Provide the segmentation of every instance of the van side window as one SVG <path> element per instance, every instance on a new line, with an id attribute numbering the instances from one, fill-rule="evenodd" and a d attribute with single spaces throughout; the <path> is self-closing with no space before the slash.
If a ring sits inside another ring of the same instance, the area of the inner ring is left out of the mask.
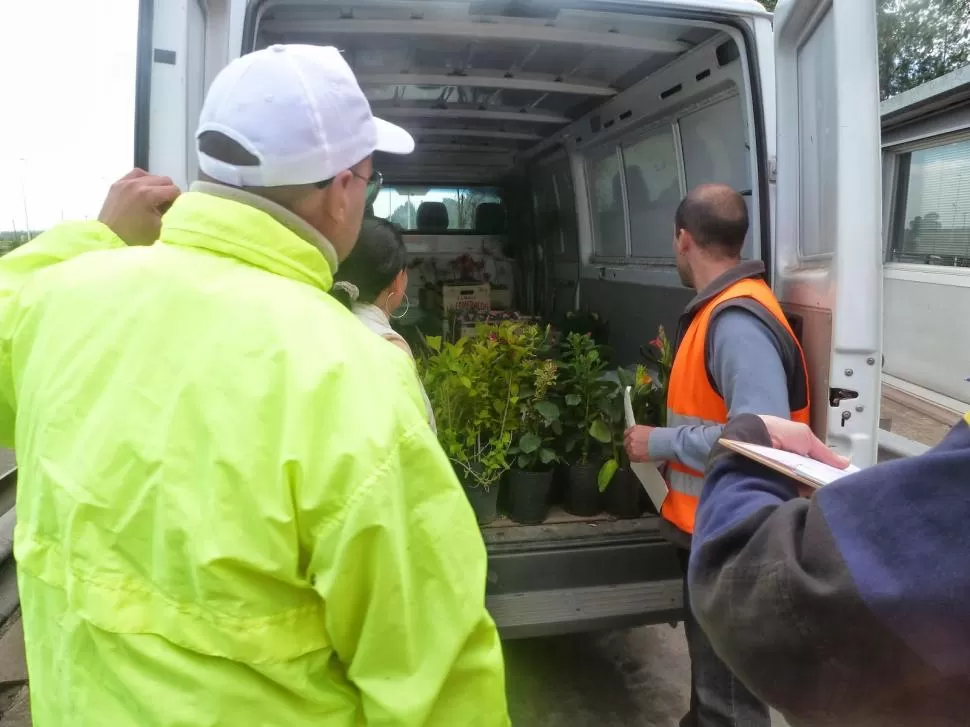
<path id="1" fill-rule="evenodd" d="M 609 263 L 650 264 L 673 262 L 673 222 L 676 208 L 688 189 L 703 183 L 725 183 L 743 193 L 751 208 L 752 173 L 750 167 L 751 145 L 740 96 L 736 87 L 732 87 L 700 103 L 689 104 L 669 115 L 611 141 L 596 146 L 585 152 L 593 233 L 593 259 Z M 752 234 L 750 230 L 742 255 L 747 259 L 753 255 Z"/>
<path id="2" fill-rule="evenodd" d="M 672 125 L 665 125 L 651 131 L 647 135 L 622 149 L 626 179 L 627 196 L 629 204 L 631 243 L 631 257 L 656 260 L 672 259 L 673 216 L 683 195 Z"/>
<path id="3" fill-rule="evenodd" d="M 899 154 L 897 160 L 895 207 L 890 235 L 891 244 L 889 260 L 895 262 L 970 268 L 970 140 L 960 140 Z"/>
<path id="4" fill-rule="evenodd" d="M 729 185 L 743 193 L 751 188 L 750 157 L 750 144 L 739 95 L 732 95 L 680 118 L 679 122 L 681 142 L 683 147 L 685 175 L 688 189 L 706 181 L 715 180 Z M 741 255 L 746 258 L 752 255 L 752 232 L 750 228 Z M 751 195 L 745 195 L 750 218 L 754 214 Z"/>
<path id="5" fill-rule="evenodd" d="M 594 253 L 596 257 L 615 259 L 628 257 L 628 252 L 625 216 L 626 212 L 620 172 L 620 162 L 615 145 L 610 145 L 604 149 L 597 151 L 588 163 L 588 173 L 592 187 L 591 200 L 592 223 L 594 234 Z"/>

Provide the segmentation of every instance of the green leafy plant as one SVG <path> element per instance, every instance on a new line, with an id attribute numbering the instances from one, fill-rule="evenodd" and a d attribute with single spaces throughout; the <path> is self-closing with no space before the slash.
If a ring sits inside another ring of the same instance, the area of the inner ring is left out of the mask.
<path id="1" fill-rule="evenodd" d="M 608 487 L 617 471 L 628 463 L 623 442 L 626 425 L 623 404 L 623 393 L 627 386 L 631 388 L 631 404 L 636 422 L 650 426 L 666 426 L 666 398 L 674 356 L 673 347 L 666 335 L 664 328 L 660 325 L 657 338 L 650 341 L 647 348 L 641 348 L 642 355 L 652 366 L 655 375 L 644 365 L 639 365 L 632 371 L 621 368 L 616 371 L 619 385 L 615 391 L 605 398 L 606 404 L 604 408 L 609 411 L 611 438 L 609 443 L 610 455 L 598 472 L 598 486 L 602 492 Z"/>
<path id="2" fill-rule="evenodd" d="M 513 322 L 504 322 L 498 325 L 478 326 L 473 334 L 450 343 L 442 341 L 440 337 L 428 337 L 425 342 L 430 354 L 418 365 L 436 417 L 439 440 L 445 452 L 466 483 L 488 489 L 497 483 L 509 466 L 510 447 L 523 422 L 518 415 L 526 371 L 535 365 L 544 337 L 538 326 Z"/>
<path id="3" fill-rule="evenodd" d="M 519 407 L 520 427 L 517 440 L 510 449 L 510 455 L 515 456 L 515 464 L 519 469 L 531 471 L 546 471 L 561 460 L 557 448 L 557 438 L 563 434 L 560 406 L 550 398 L 558 373 L 558 365 L 552 360 L 540 360 L 523 367 L 524 386 L 519 390 Z"/>
<path id="4" fill-rule="evenodd" d="M 644 365 L 639 365 L 633 370 L 617 368 L 618 385 L 608 398 L 610 414 L 610 427 L 611 431 L 610 456 L 604 463 L 598 474 L 598 485 L 601 492 L 609 486 L 618 470 L 627 465 L 628 461 L 624 446 L 624 436 L 626 429 L 626 423 L 624 405 L 624 390 L 629 386 L 631 393 L 631 403 L 636 423 L 648 423 L 654 420 L 655 403 L 657 384 Z"/>
<path id="5" fill-rule="evenodd" d="M 604 379 L 606 365 L 594 340 L 587 334 L 571 333 L 565 338 L 560 365 L 559 392 L 564 406 L 563 437 L 563 449 L 569 462 L 586 464 L 602 455 L 604 445 L 610 445 L 612 441 L 610 422 L 612 414 L 610 396 L 616 384 Z"/>
<path id="6" fill-rule="evenodd" d="M 572 333 L 589 334 L 598 347 L 601 359 L 606 363 L 611 357 L 612 353 L 607 344 L 609 338 L 610 326 L 609 322 L 596 312 L 584 309 L 568 311 L 565 315 L 562 326 L 562 332 L 567 338 Z"/>

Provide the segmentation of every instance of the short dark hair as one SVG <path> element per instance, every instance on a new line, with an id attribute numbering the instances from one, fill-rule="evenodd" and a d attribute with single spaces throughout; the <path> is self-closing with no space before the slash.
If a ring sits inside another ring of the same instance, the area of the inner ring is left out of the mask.
<path id="1" fill-rule="evenodd" d="M 335 276 L 335 281 L 346 281 L 356 286 L 359 292 L 357 300 L 362 303 L 375 303 L 378 295 L 391 284 L 396 277 L 407 267 L 407 253 L 401 230 L 398 226 L 384 219 L 378 218 L 364 219 L 358 239 L 349 256 L 341 263 Z M 346 290 L 334 289 L 331 293 L 346 306 L 350 308 L 354 302 Z"/>
<path id="2" fill-rule="evenodd" d="M 743 247 L 749 224 L 748 210 L 743 197 L 735 190 L 725 185 L 712 185 L 699 186 L 691 191 L 678 206 L 675 217 L 676 230 L 687 230 L 698 244 L 704 249 L 721 257 L 739 258 Z"/>

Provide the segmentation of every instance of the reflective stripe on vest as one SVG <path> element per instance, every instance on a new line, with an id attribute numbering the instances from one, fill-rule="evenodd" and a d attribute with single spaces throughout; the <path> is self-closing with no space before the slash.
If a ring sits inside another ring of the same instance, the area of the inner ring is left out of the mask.
<path id="1" fill-rule="evenodd" d="M 727 423 L 727 405 L 723 398 L 711 385 L 707 377 L 706 342 L 711 314 L 722 304 L 731 299 L 750 298 L 758 302 L 782 324 L 798 348 L 808 391 L 807 370 L 801 348 L 781 308 L 765 281 L 750 278 L 738 281 L 708 301 L 696 312 L 680 342 L 671 373 L 668 392 L 667 427 L 675 427 L 685 425 L 714 425 Z M 667 477 L 670 490 L 661 509 L 662 516 L 682 531 L 693 534 L 697 506 L 703 487 L 703 473 L 671 461 L 668 465 Z M 803 409 L 792 412 L 792 420 L 808 424 L 810 410 L 807 404 Z"/>

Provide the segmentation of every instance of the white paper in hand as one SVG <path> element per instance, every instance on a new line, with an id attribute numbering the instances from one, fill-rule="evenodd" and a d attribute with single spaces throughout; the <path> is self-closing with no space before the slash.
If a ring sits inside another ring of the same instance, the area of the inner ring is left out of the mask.
<path id="1" fill-rule="evenodd" d="M 668 487 L 656 464 L 652 462 L 642 463 L 631 463 L 631 468 L 641 483 L 659 513 L 668 492 Z M 631 398 L 631 387 L 627 386 L 624 391 L 624 402 L 625 422 L 628 429 L 636 425 Z"/>

